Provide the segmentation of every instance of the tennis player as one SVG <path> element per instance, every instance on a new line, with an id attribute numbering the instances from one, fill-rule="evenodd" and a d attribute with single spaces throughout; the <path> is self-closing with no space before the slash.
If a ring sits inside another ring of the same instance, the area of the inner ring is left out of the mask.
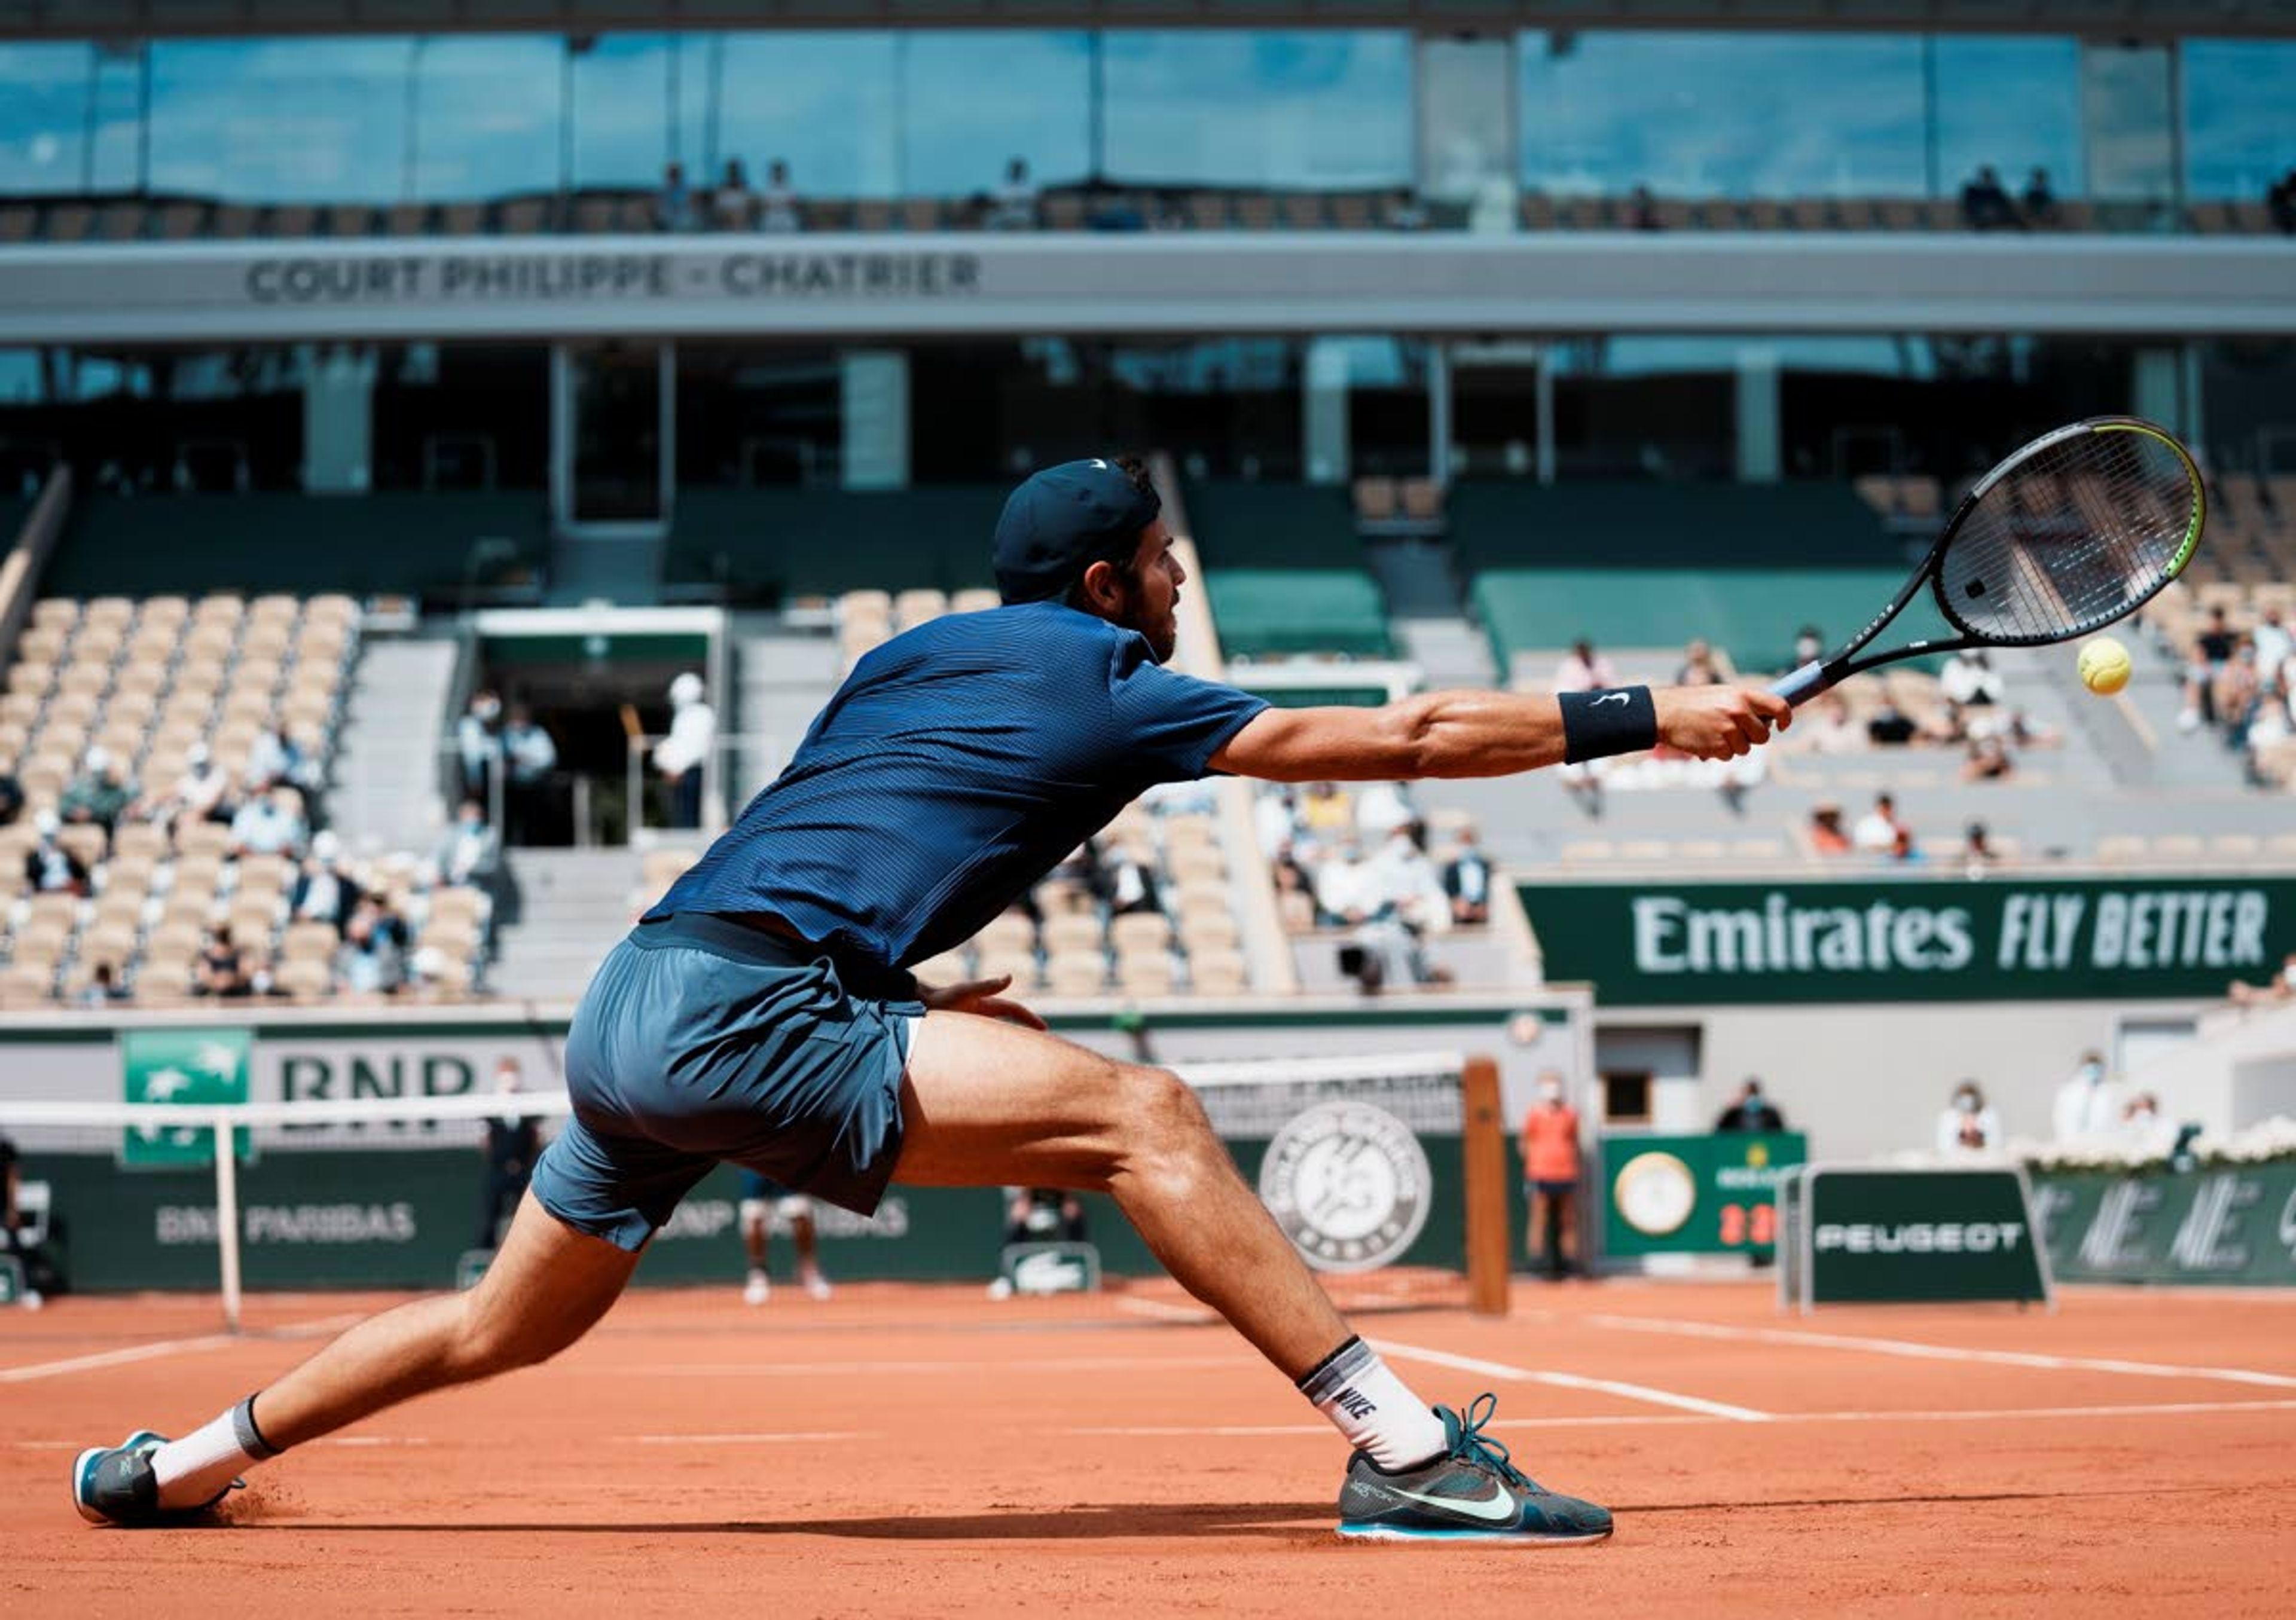
<path id="1" fill-rule="evenodd" d="M 1110 1193 L 1173 1277 L 1234 1326 L 1350 1443 L 1338 1527 L 1348 1535 L 1555 1544 L 1607 1536 L 1608 1511 L 1539 1487 L 1484 1433 L 1494 1403 L 1431 1408 L 1352 1332 L 1238 1172 L 1192 1091 L 1169 1072 L 1119 1062 L 1054 1036 L 996 980 L 921 985 L 905 965 L 957 947 L 1149 786 L 1222 772 L 1287 781 L 1491 776 L 1665 744 L 1702 759 L 1741 757 L 1790 716 L 1783 700 L 1736 687 L 1603 689 L 1562 696 L 1447 691 L 1376 708 L 1275 709 L 1245 692 L 1168 671 L 1184 574 L 1144 468 L 1095 459 L 1040 470 L 1011 495 L 994 536 L 1001 608 L 922 625 L 865 656 L 816 720 L 787 767 L 602 963 L 574 1018 L 565 1053 L 574 1117 L 545 1150 L 495 1263 L 469 1293 L 417 1300 L 375 1316 L 179 1441 L 141 1431 L 75 1460 L 71 1494 L 91 1522 L 146 1526 L 200 1519 L 253 1466 L 415 1395 L 542 1362 L 580 1338 L 622 1292 L 648 1240 L 716 1162 L 726 1159 L 861 1215 L 874 1210 L 888 1184 L 1059 1187 Z"/>

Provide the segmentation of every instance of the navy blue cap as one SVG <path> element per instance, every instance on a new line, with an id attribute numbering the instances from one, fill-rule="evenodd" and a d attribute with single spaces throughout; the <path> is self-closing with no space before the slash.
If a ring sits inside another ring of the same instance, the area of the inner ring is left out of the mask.
<path id="1" fill-rule="evenodd" d="M 1123 469 L 1105 459 L 1065 462 L 1034 473 L 1009 495 L 994 534 L 994 569 L 1002 598 L 1008 604 L 1052 600 L 1064 595 L 1093 561 L 1128 559 L 1142 530 L 1160 513 L 1160 501 L 1155 494 L 1137 489 Z"/>

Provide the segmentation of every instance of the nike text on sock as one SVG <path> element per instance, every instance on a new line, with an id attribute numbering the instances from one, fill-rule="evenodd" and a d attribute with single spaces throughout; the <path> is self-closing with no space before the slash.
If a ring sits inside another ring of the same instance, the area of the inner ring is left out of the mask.
<path id="1" fill-rule="evenodd" d="M 170 1510 L 199 1507 L 214 1499 L 248 1468 L 279 1453 L 266 1442 L 254 1424 L 251 1395 L 192 1434 L 156 1448 L 152 1460 L 160 1507 Z"/>
<path id="2" fill-rule="evenodd" d="M 1351 1338 L 1297 1382 L 1301 1392 L 1356 1446 L 1365 1451 L 1381 1468 L 1393 1471 L 1423 1463 L 1444 1451 L 1447 1442 L 1442 1422 L 1359 1338 Z"/>

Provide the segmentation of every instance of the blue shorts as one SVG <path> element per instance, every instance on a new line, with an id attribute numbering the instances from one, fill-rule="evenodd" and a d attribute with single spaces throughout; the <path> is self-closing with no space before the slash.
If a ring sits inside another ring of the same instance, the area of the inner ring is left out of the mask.
<path id="1" fill-rule="evenodd" d="M 562 1223 L 637 1251 L 718 1161 L 727 1161 L 864 1215 L 873 1212 L 895 1169 L 902 1141 L 900 1086 L 920 1002 L 849 994 L 836 966 L 816 950 L 714 915 L 690 913 L 638 926 L 603 962 L 577 1010 L 566 1044 L 566 1072 L 574 1115 L 538 1159 L 531 1184 L 538 1202 Z"/>

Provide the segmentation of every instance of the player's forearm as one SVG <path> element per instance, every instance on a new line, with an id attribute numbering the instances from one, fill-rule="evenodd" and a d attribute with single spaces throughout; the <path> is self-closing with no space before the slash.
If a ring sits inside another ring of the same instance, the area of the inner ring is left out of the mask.
<path id="1" fill-rule="evenodd" d="M 1565 740 L 1559 701 L 1554 695 L 1460 689 L 1421 694 L 1390 707 L 1406 768 L 1396 773 L 1399 778 L 1471 778 L 1511 774 L 1559 764 L 1564 759 Z"/>

